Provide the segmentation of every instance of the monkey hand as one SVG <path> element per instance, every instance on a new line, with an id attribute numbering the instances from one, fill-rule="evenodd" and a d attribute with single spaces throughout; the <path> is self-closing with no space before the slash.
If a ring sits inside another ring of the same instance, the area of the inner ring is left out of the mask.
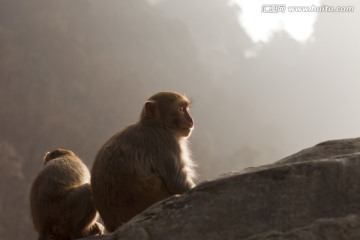
<path id="1" fill-rule="evenodd" d="M 94 235 L 103 235 L 105 230 L 104 226 L 100 223 L 96 222 L 95 223 L 93 226 L 93 231 Z"/>

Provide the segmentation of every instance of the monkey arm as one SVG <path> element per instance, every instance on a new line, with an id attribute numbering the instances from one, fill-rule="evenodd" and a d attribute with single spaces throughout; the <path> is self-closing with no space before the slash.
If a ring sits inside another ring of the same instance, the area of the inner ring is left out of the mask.
<path id="1" fill-rule="evenodd" d="M 68 194 L 67 198 L 68 208 L 73 214 L 72 218 L 76 220 L 77 225 L 74 229 L 73 235 L 79 238 L 82 237 L 97 234 L 102 234 L 103 228 L 97 225 L 97 223 L 92 223 L 95 218 L 97 214 L 95 207 L 92 200 L 92 196 L 90 188 L 90 184 L 87 183 L 75 188 Z"/>
<path id="2" fill-rule="evenodd" d="M 184 165 L 178 157 L 173 154 L 163 156 L 158 163 L 158 167 L 156 171 L 162 179 L 166 187 L 171 194 L 181 194 L 191 189 L 194 184 L 188 177 L 186 172 L 184 169 Z"/>

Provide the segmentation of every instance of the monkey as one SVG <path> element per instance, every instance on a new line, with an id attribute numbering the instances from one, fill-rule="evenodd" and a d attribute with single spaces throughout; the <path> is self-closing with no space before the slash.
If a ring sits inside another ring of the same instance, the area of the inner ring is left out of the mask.
<path id="1" fill-rule="evenodd" d="M 36 177 L 31 187 L 30 196 L 31 215 L 34 227 L 39 236 L 37 240 L 46 240 L 50 239 L 59 240 L 67 240 L 80 238 L 95 235 L 102 235 L 105 229 L 100 223 L 96 222 L 98 214 L 93 202 L 90 184 L 90 174 L 88 169 L 82 161 L 74 152 L 64 149 L 57 149 L 53 151 L 45 154 L 44 161 L 44 168 Z"/>
<path id="2" fill-rule="evenodd" d="M 155 203 L 172 195 L 184 193 L 194 187 L 195 170 L 188 146 L 188 139 L 194 127 L 194 122 L 189 112 L 190 101 L 187 97 L 175 92 L 159 92 L 148 99 L 145 103 L 141 112 L 139 121 L 126 127 L 121 131 L 112 136 L 98 151 L 93 164 L 91 172 L 92 176 L 91 181 L 95 206 L 98 210 L 106 228 L 110 232 L 115 231 L 118 227 L 127 222 L 133 217 Z"/>

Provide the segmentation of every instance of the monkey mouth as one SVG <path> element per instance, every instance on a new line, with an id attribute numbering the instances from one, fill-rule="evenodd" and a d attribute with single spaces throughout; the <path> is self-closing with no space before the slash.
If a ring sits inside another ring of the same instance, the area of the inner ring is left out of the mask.
<path id="1" fill-rule="evenodd" d="M 182 128 L 181 130 L 181 134 L 183 137 L 187 137 L 190 136 L 191 133 L 193 128 Z"/>

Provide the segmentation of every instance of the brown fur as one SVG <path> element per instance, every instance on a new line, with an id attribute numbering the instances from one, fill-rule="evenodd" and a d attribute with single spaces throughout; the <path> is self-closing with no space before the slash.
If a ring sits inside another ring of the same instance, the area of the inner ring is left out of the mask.
<path id="1" fill-rule="evenodd" d="M 68 240 L 99 234 L 103 234 L 104 228 L 101 224 L 95 222 L 97 218 L 97 212 L 92 201 L 92 197 L 90 187 L 90 176 L 89 171 L 80 159 L 71 151 L 63 149 L 58 149 L 45 155 L 44 160 L 45 167 L 37 176 L 32 185 L 30 197 L 31 213 L 34 226 L 39 235 L 39 240 L 48 239 Z"/>
<path id="2" fill-rule="evenodd" d="M 181 194 L 190 189 L 195 185 L 193 181 L 194 175 L 193 166 L 187 146 L 187 138 L 190 134 L 193 127 L 193 121 L 188 111 L 189 100 L 185 96 L 172 92 L 161 92 L 149 98 L 144 105 L 139 122 L 129 126 L 109 139 L 99 150 L 92 168 L 92 186 L 95 204 L 103 220 L 107 230 L 111 232 L 154 203 L 174 194 Z"/>

